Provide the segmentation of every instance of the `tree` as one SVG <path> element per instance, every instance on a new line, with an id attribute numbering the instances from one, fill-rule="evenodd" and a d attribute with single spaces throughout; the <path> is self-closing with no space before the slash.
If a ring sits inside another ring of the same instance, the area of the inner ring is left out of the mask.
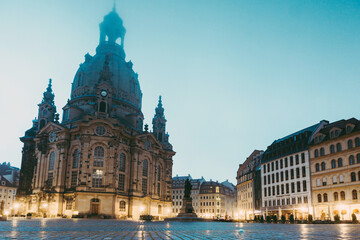
<path id="1" fill-rule="evenodd" d="M 266 216 L 266 221 L 267 223 L 271 223 L 271 217 L 270 216 Z"/>
<path id="2" fill-rule="evenodd" d="M 340 217 L 337 213 L 334 217 L 335 224 L 336 223 L 340 223 Z"/>
<path id="3" fill-rule="evenodd" d="M 313 218 L 311 214 L 309 214 L 308 217 L 308 223 L 313 223 Z"/>
<path id="4" fill-rule="evenodd" d="M 295 215 L 291 214 L 289 220 L 291 224 L 292 222 L 292 225 L 295 221 L 294 216 Z"/>
<path id="5" fill-rule="evenodd" d="M 260 222 L 263 223 L 264 223 L 264 219 L 263 215 L 261 215 Z"/>
<path id="6" fill-rule="evenodd" d="M 352 217 L 352 223 L 357 223 L 358 221 L 356 216 L 353 212 Z"/>
<path id="7" fill-rule="evenodd" d="M 254 221 L 254 222 L 258 222 L 258 219 L 256 215 L 255 214 Z"/>
<path id="8" fill-rule="evenodd" d="M 277 223 L 278 222 L 277 215 L 273 215 L 272 219 L 274 223 Z"/>
<path id="9" fill-rule="evenodd" d="M 284 223 L 286 222 L 286 218 L 285 215 L 281 215 L 281 223 L 285 224 Z"/>

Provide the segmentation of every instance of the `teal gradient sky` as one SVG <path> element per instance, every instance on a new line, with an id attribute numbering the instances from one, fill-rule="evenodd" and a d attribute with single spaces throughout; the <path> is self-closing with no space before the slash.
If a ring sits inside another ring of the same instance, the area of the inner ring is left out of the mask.
<path id="1" fill-rule="evenodd" d="M 126 27 L 125 48 L 127 59 L 134 63 L 134 70 L 138 73 L 143 96 L 143 111 L 146 123 L 151 124 L 158 96 L 162 94 L 170 140 L 177 154 L 174 158 L 173 174 L 185 175 L 189 173 L 193 176 L 222 181 L 228 179 L 234 183 L 238 164 L 244 162 L 254 149 L 264 149 L 275 140 L 325 119 L 331 121 L 354 117 L 359 118 L 360 62 L 360 1 L 300 1 L 180 0 L 122 0 L 117 2 L 117 11 L 122 18 Z M 0 0 L 0 80 L 2 85 L 0 92 L 2 134 L 0 147 L 1 161 L 9 161 L 16 166 L 20 166 L 22 145 L 19 139 L 31 125 L 49 78 L 53 79 L 55 102 L 60 113 L 70 95 L 71 82 L 79 65 L 88 51 L 93 56 L 99 39 L 98 25 L 112 8 L 112 1 L 79 0 L 75 1 L 65 0 L 60 1 L 48 0 L 23 1 L 17 0 Z"/>

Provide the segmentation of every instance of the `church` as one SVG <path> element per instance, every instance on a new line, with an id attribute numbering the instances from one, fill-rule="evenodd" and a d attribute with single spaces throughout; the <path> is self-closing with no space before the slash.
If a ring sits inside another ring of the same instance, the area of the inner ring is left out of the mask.
<path id="1" fill-rule="evenodd" d="M 173 156 L 175 155 L 166 130 L 166 121 L 160 95 L 152 123 L 152 132 L 147 125 L 143 126 L 142 97 L 138 76 L 133 70 L 133 62 L 125 60 L 124 41 L 126 30 L 121 19 L 114 8 L 100 23 L 100 40 L 94 56 L 86 54 L 72 82 L 71 97 L 63 108 L 62 121 L 55 106 L 51 80 L 38 107 L 38 116 L 33 122 L 33 127 L 25 132 L 25 136 L 20 138 L 23 144 L 20 180 L 17 198 L 19 205 L 18 214 L 30 214 L 34 216 L 53 217 L 91 217 L 129 219 L 139 219 L 141 215 L 151 215 L 158 220 L 171 216 L 172 204 L 171 193 Z"/>

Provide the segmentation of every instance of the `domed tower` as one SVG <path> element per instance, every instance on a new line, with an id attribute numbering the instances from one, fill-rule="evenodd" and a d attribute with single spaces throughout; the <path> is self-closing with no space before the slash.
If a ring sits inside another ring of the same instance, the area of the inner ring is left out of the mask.
<path id="1" fill-rule="evenodd" d="M 100 41 L 96 50 L 96 54 L 92 57 L 88 52 L 85 56 L 85 61 L 80 66 L 76 73 L 72 84 L 71 97 L 64 109 L 63 120 L 64 124 L 81 119 L 86 115 L 95 116 L 98 118 L 105 118 L 109 117 L 118 119 L 124 124 L 140 132 L 142 131 L 143 123 L 143 115 L 141 111 L 142 94 L 138 78 L 138 74 L 133 71 L 132 62 L 125 60 L 124 41 L 126 30 L 123 25 L 123 21 L 116 12 L 115 9 L 105 16 L 103 22 L 99 24 L 100 30 Z"/>

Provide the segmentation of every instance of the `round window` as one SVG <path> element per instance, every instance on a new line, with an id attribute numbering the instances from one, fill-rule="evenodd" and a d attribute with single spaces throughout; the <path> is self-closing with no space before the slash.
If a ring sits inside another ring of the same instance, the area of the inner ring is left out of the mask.
<path id="1" fill-rule="evenodd" d="M 97 128 L 96 126 L 95 132 L 97 135 L 102 136 L 106 133 L 106 129 L 102 126 L 98 126 Z"/>

